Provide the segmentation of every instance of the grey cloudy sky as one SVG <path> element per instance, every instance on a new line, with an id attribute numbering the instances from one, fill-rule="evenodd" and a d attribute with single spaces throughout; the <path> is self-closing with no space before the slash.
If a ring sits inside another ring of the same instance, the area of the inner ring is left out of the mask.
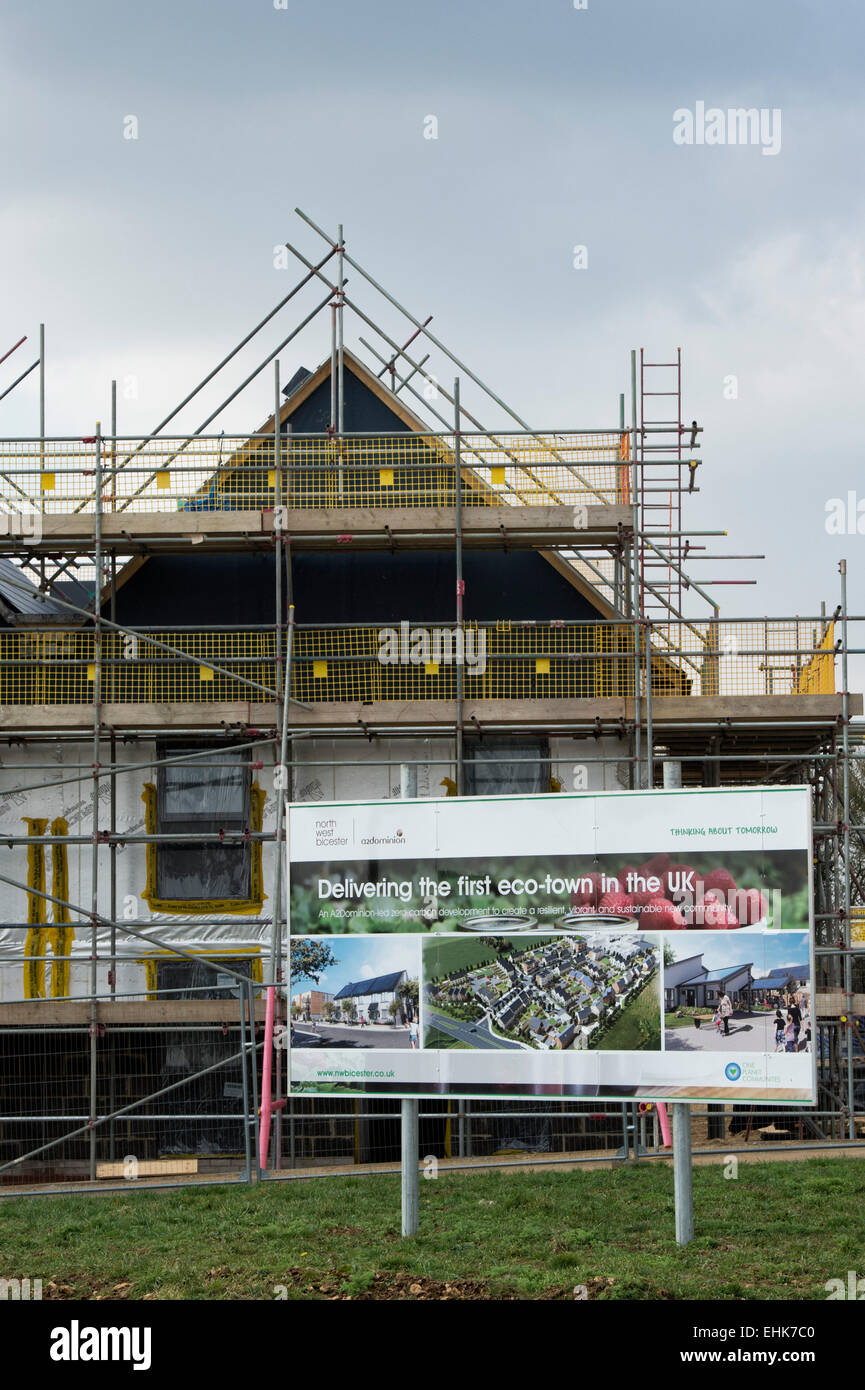
<path id="1" fill-rule="evenodd" d="M 703 423 L 706 467 L 690 514 L 694 527 L 727 526 L 726 552 L 766 552 L 766 562 L 695 566 L 696 577 L 758 576 L 759 588 L 718 589 L 725 613 L 813 613 L 838 600 L 837 560 L 848 556 L 853 610 L 863 610 L 863 538 L 826 534 L 825 501 L 864 486 L 856 421 L 865 344 L 865 276 L 861 237 L 865 95 L 861 79 L 865 14 L 859 0 L 589 0 L 585 11 L 568 0 L 440 0 L 434 5 L 383 0 L 285 0 L 148 0 L 1 6 L 3 351 L 24 332 L 32 340 L 0 369 L 0 390 L 32 359 L 40 319 L 48 325 L 48 433 L 75 435 L 108 418 L 108 382 L 135 377 L 138 399 L 121 401 L 121 432 L 147 431 L 287 291 L 296 272 L 273 268 L 273 245 L 291 238 L 313 257 L 323 244 L 292 214 L 297 203 L 330 231 L 343 221 L 349 250 L 421 318 L 432 312 L 437 333 L 535 426 L 597 427 L 615 423 L 632 346 L 658 358 L 684 348 L 685 415 Z M 696 104 L 780 108 L 783 139 L 775 158 L 755 147 L 674 145 L 673 111 Z M 36 391 L 30 382 L 0 405 L 0 433 L 36 433 Z M 253 427 L 270 412 L 270 371 L 220 421 L 230 431 Z M 328 355 L 328 326 L 322 318 L 282 355 L 283 377 Z M 240 359 L 227 391 L 290 330 L 293 304 Z M 221 397 L 207 390 L 181 423 L 194 427 Z M 297 301 L 299 318 L 321 297 L 311 287 Z M 588 247 L 588 268 L 573 269 L 574 245 Z M 738 400 L 724 399 L 724 377 L 738 378 Z M 426 116 L 438 119 L 438 140 L 423 139 Z M 128 115 L 138 119 L 139 139 L 122 138 Z M 348 293 L 373 306 L 355 276 Z M 407 336 L 390 312 L 383 326 Z"/>

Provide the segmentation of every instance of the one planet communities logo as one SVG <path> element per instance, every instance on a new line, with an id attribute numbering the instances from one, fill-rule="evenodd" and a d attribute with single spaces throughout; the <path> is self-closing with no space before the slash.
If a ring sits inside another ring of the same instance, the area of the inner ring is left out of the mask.
<path id="1" fill-rule="evenodd" d="M 725 1075 L 727 1079 L 734 1082 L 740 1078 L 741 1074 L 741 1066 L 735 1062 L 729 1062 L 725 1068 Z"/>

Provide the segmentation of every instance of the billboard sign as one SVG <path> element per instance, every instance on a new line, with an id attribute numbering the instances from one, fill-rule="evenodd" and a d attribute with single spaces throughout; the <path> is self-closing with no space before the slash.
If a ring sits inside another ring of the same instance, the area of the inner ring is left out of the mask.
<path id="1" fill-rule="evenodd" d="M 810 800 L 807 788 L 760 787 L 293 805 L 289 821 L 291 959 L 290 1089 L 305 1094 L 361 1091 L 373 1095 L 552 1096 L 814 1103 L 816 1091 L 811 1028 L 814 971 Z"/>

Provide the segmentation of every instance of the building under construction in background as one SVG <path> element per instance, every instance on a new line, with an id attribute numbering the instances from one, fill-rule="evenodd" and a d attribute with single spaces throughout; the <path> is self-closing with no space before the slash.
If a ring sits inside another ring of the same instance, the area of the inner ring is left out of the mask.
<path id="1" fill-rule="evenodd" d="M 343 242 L 301 215 L 310 243 L 291 291 L 146 438 L 125 435 L 115 410 L 84 439 L 45 434 L 45 350 L 3 393 L 39 370 L 41 416 L 32 438 L 0 439 L 0 1185 L 68 1181 L 139 1177 L 254 1176 L 265 983 L 281 982 L 281 1007 L 316 980 L 290 980 L 282 843 L 287 802 L 654 787 L 674 768 L 686 787 L 796 783 L 812 788 L 818 979 L 811 982 L 820 1097 L 814 1110 L 704 1113 L 707 1139 L 765 1132 L 801 1143 L 855 1143 L 865 1124 L 865 826 L 860 825 L 861 696 L 848 692 L 847 653 L 856 649 L 843 564 L 836 594 L 805 617 L 722 614 L 717 579 L 703 574 L 716 532 L 688 529 L 688 496 L 712 480 L 702 463 L 702 428 L 683 419 L 681 351 L 658 363 L 634 352 L 620 398 L 598 403 L 593 421 L 526 421 L 350 255 Z M 525 1100 L 464 1101 L 434 1096 L 422 1103 L 421 1152 L 480 1159 L 512 1147 L 587 1153 L 621 1143 L 631 1121 L 621 1106 L 550 1100 L 527 1087 Z M 397 1100 L 286 1097 L 283 1054 L 275 1053 L 273 1170 L 390 1159 L 396 1155 Z M 484 648 L 484 662 L 381 662 L 382 630 L 407 624 L 449 633 L 457 650 Z M 272 414 L 234 437 L 218 432 L 220 414 L 263 372 L 273 381 Z M 215 380 L 232 379 L 224 399 L 192 433 L 175 422 Z M 239 354 L 267 333 L 280 339 L 251 373 L 236 381 Z"/>

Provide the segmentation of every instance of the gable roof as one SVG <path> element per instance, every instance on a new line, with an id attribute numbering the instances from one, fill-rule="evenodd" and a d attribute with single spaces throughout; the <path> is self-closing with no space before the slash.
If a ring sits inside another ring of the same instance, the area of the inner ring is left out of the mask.
<path id="1" fill-rule="evenodd" d="M 5 557 L 0 557 L 0 617 L 12 627 L 41 626 L 75 626 L 85 622 L 85 616 L 71 611 L 40 590 L 23 568 Z M 83 607 L 88 596 L 84 587 L 74 581 L 55 586 L 65 596 L 68 602 Z"/>
<path id="2" fill-rule="evenodd" d="M 404 969 L 384 975 L 369 978 L 356 982 L 350 982 L 345 985 L 333 996 L 334 1000 L 362 997 L 389 992 L 395 989 L 397 985 L 406 973 Z"/>
<path id="3" fill-rule="evenodd" d="M 409 432 L 429 435 L 430 427 L 360 359 L 348 347 L 343 348 L 344 368 L 372 393 Z M 285 398 L 279 409 L 280 430 L 289 422 L 296 411 L 331 377 L 331 359 L 329 355 L 313 372 L 301 367 L 295 372 L 285 389 Z M 539 549 L 537 553 L 584 599 L 605 619 L 616 617 L 613 608 L 578 570 L 554 550 Z M 275 412 L 272 412 L 227 461 L 223 467 L 240 469 L 251 462 L 261 441 L 273 437 Z M 148 555 L 137 555 L 129 560 L 116 574 L 114 584 L 117 590 L 147 563 Z M 109 603 L 111 586 L 105 585 L 101 594 L 101 604 Z M 438 446 L 445 453 L 453 457 L 447 446 L 442 440 Z M 200 492 L 205 493 L 212 484 L 206 482 Z M 484 488 L 484 482 L 479 477 L 478 488 Z"/>

